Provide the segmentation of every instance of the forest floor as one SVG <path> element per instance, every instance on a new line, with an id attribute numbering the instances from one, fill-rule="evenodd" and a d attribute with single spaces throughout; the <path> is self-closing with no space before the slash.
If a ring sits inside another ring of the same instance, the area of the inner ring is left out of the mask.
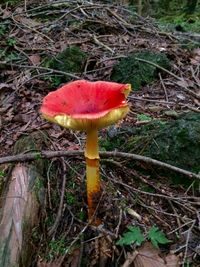
<path id="1" fill-rule="evenodd" d="M 131 53 L 145 50 L 165 53 L 171 62 L 171 70 L 162 70 L 158 68 L 158 78 L 153 84 L 143 86 L 137 91 L 132 91 L 128 99 L 132 109 L 125 120 L 117 126 L 122 130 L 124 125 L 131 127 L 137 127 L 148 122 L 148 118 L 159 118 L 169 120 L 175 118 L 178 114 L 190 111 L 200 113 L 200 47 L 190 49 L 184 48 L 184 41 L 193 41 L 193 35 L 182 35 L 161 30 L 153 19 L 141 17 L 124 6 L 72 1 L 39 1 L 33 0 L 10 6 L 5 4 L 0 7 L 0 53 L 1 57 L 0 62 L 0 157 L 12 155 L 15 142 L 23 136 L 42 131 L 48 136 L 46 150 L 78 150 L 84 148 L 85 134 L 73 132 L 48 123 L 41 118 L 39 111 L 43 97 L 56 86 L 58 75 L 63 75 L 72 80 L 79 78 L 90 80 L 109 80 L 114 66 L 120 58 L 124 58 Z M 41 220 L 44 225 L 41 230 L 39 226 L 33 240 L 37 246 L 37 254 L 33 261 L 33 266 L 43 267 L 68 266 L 136 266 L 200 266 L 199 247 L 199 204 L 198 195 L 180 186 L 170 187 L 166 178 L 161 176 L 155 180 L 150 180 L 148 176 L 137 172 L 126 165 L 128 159 L 115 160 L 111 162 L 103 159 L 101 169 L 103 194 L 100 205 L 103 222 L 102 228 L 90 226 L 87 222 L 87 209 L 84 176 L 84 160 L 70 157 L 64 160 L 50 159 L 49 170 L 56 168 L 62 169 L 48 184 L 46 205 Z M 60 52 L 72 45 L 76 45 L 88 55 L 81 73 L 66 73 L 44 66 L 45 58 L 54 58 Z M 125 233 L 129 225 L 136 226 L 133 230 L 133 244 L 126 246 L 116 245 L 116 241 Z M 62 173 L 67 169 L 66 187 L 64 194 L 64 205 L 60 208 L 61 214 L 58 225 L 54 227 L 62 191 Z M 155 232 L 155 239 L 160 248 L 154 248 L 147 240 L 152 240 L 148 234 L 150 229 Z M 0 166 L 1 174 L 8 172 L 9 163 Z M 144 190 L 146 184 L 154 189 L 153 193 Z M 140 246 L 140 233 L 146 241 Z M 104 137 L 106 129 L 99 134 Z M 170 240 L 169 244 L 162 233 Z M 157 232 L 153 226 L 159 227 Z M 51 235 L 47 235 L 52 227 Z"/>

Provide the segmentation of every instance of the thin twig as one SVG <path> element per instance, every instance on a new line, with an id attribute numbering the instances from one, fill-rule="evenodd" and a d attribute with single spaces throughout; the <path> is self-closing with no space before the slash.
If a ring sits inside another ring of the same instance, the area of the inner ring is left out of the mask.
<path id="1" fill-rule="evenodd" d="M 52 209 L 51 197 L 50 182 L 50 173 L 53 162 L 54 161 L 51 161 L 48 168 L 47 173 L 47 191 L 49 206 L 49 208 Z"/>
<path id="2" fill-rule="evenodd" d="M 114 52 L 111 48 L 100 41 L 99 41 L 95 35 L 90 36 L 92 37 L 92 39 L 94 42 L 95 43 L 100 46 L 104 48 L 113 54 Z"/>
<path id="3" fill-rule="evenodd" d="M 147 191 L 143 191 L 139 189 L 133 188 L 134 187 L 127 184 L 113 178 L 108 178 L 115 183 L 123 186 L 127 188 L 131 191 L 142 194 L 154 197 L 157 197 L 166 199 L 177 200 L 181 200 L 185 199 L 185 198 L 181 196 L 179 197 L 174 196 L 170 196 L 163 194 L 152 193 Z"/>
<path id="4" fill-rule="evenodd" d="M 15 156 L 8 156 L 0 158 L 0 164 L 15 162 L 21 162 L 40 159 L 41 158 L 45 158 L 49 159 L 55 157 L 59 157 L 63 156 L 70 157 L 83 156 L 83 152 L 82 150 L 72 151 L 46 151 L 42 150 L 44 151 L 39 151 L 32 153 L 13 155 Z M 148 157 L 130 153 L 113 151 L 109 152 L 100 152 L 100 156 L 105 157 L 118 157 L 136 160 L 137 161 L 144 162 L 153 165 L 168 169 L 175 172 L 180 173 L 187 176 L 191 178 L 195 178 L 200 180 L 200 175 L 174 166 Z"/>
<path id="5" fill-rule="evenodd" d="M 183 78 L 180 77 L 168 70 L 153 62 L 140 58 L 135 58 L 136 60 L 152 65 L 157 68 L 160 69 L 169 74 L 175 78 L 180 81 L 183 81 Z M 188 88 L 188 87 L 184 85 L 184 83 L 182 84 L 177 84 L 184 89 L 184 91 L 197 99 L 200 99 L 200 95 L 197 94 L 193 91 L 189 89 Z"/>
<path id="6" fill-rule="evenodd" d="M 57 229 L 57 228 L 59 224 L 62 213 L 64 200 L 65 191 L 66 183 L 66 167 L 65 162 L 62 156 L 61 159 L 61 160 L 63 168 L 63 173 L 62 186 L 60 200 L 59 206 L 57 214 L 56 219 L 53 225 L 50 229 L 48 233 L 49 236 L 53 235 Z"/>
<path id="7" fill-rule="evenodd" d="M 165 94 L 166 101 L 169 102 L 169 99 L 165 85 L 162 78 L 161 73 L 159 73 L 159 76 L 161 83 L 162 86 Z"/>
<path id="8" fill-rule="evenodd" d="M 187 231 L 187 234 L 185 246 L 185 250 L 182 263 L 182 267 L 184 267 L 186 263 L 186 261 L 188 254 L 187 256 L 188 252 L 188 248 L 189 242 L 191 239 L 192 231 L 195 225 L 196 220 L 194 220 L 193 219 L 192 224 Z"/>
<path id="9" fill-rule="evenodd" d="M 130 99 L 138 101 L 150 102 L 151 104 L 151 102 L 156 103 L 163 105 L 167 105 L 167 106 L 171 105 L 175 105 L 183 107 L 198 113 L 200 113 L 200 109 L 192 107 L 192 106 L 182 103 L 178 102 L 174 102 L 170 101 L 169 102 L 155 99 L 142 98 L 140 97 L 128 96 L 128 99 Z"/>
<path id="10" fill-rule="evenodd" d="M 0 65 L 10 66 L 11 67 L 15 67 L 29 69 L 43 70 L 50 71 L 53 73 L 57 73 L 60 74 L 76 79 L 81 79 L 80 77 L 75 75 L 71 73 L 69 73 L 62 71 L 57 70 L 45 67 L 34 66 L 26 65 L 20 65 L 13 63 L 6 62 L 4 61 L 0 61 Z"/>
<path id="11" fill-rule="evenodd" d="M 23 24 L 25 23 L 20 23 L 17 21 L 15 19 L 12 13 L 11 17 L 13 21 L 17 26 L 21 28 L 20 26 L 22 25 L 23 26 L 26 28 L 27 28 L 32 31 L 36 33 L 44 38 L 48 40 L 52 43 L 54 43 L 54 42 L 50 37 L 46 35 L 34 28 L 29 26 L 30 25 Z"/>
<path id="12" fill-rule="evenodd" d="M 121 225 L 122 219 L 122 209 L 120 209 L 119 218 L 119 220 L 116 228 L 115 229 L 115 233 L 117 237 L 119 234 L 119 230 Z"/>
<path id="13" fill-rule="evenodd" d="M 169 101 L 158 100 L 156 99 L 152 99 L 146 98 L 136 97 L 132 95 L 127 97 L 129 98 L 127 99 L 130 99 L 140 101 L 150 102 L 166 105 L 173 105 L 180 104 L 172 101 L 167 102 Z"/>

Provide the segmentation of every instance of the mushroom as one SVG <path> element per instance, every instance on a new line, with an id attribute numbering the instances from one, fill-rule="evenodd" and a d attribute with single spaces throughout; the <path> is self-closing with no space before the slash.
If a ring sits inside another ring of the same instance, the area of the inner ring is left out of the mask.
<path id="1" fill-rule="evenodd" d="M 78 80 L 69 83 L 54 91 L 49 93 L 43 100 L 41 111 L 43 117 L 51 122 L 56 123 L 66 128 L 77 130 L 82 130 L 86 132 L 86 144 L 85 151 L 86 167 L 87 189 L 88 213 L 88 218 L 90 222 L 92 220 L 99 201 L 100 193 L 99 161 L 98 130 L 115 123 L 124 117 L 129 112 L 129 107 L 126 101 L 126 98 L 131 89 L 131 84 L 122 84 L 103 81 L 91 82 L 84 80 Z M 99 224 L 101 220 L 97 219 L 94 224 Z"/>

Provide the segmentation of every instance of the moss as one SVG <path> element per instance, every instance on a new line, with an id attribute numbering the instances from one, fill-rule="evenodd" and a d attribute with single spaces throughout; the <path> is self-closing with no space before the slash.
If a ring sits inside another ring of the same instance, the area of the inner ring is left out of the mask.
<path id="1" fill-rule="evenodd" d="M 67 48 L 56 56 L 55 58 L 50 60 L 47 64 L 49 67 L 62 71 L 70 72 L 74 72 L 77 73 L 82 71 L 84 63 L 87 57 L 86 53 L 82 51 L 79 47 L 75 46 L 70 46 L 72 47 Z"/>
<path id="2" fill-rule="evenodd" d="M 137 58 L 143 59 L 149 61 L 158 65 L 164 68 L 168 69 L 170 68 L 170 64 L 169 60 L 165 54 L 161 53 L 155 53 L 147 51 L 143 52 L 140 52 L 131 54 L 125 58 L 121 59 L 119 63 L 115 66 L 114 65 L 113 71 L 111 76 L 111 80 L 118 82 L 125 83 L 129 83 L 133 85 L 134 90 L 138 90 L 143 85 L 152 83 L 157 77 L 158 71 L 156 67 L 148 63 L 140 62 Z"/>
<path id="3" fill-rule="evenodd" d="M 172 15 L 174 14 L 167 16 L 163 17 L 158 20 L 158 25 L 161 29 L 171 31 L 190 32 L 194 32 L 199 33 L 200 31 L 200 16 L 195 13 L 195 14 L 189 16 L 185 16 L 185 14 L 176 15 L 178 14 Z"/>
<path id="4" fill-rule="evenodd" d="M 180 116 L 175 120 L 164 123 L 157 120 L 152 120 L 146 125 L 140 127 L 128 128 L 119 129 L 115 136 L 110 137 L 109 134 L 101 140 L 101 146 L 107 150 L 116 150 L 127 152 L 134 153 L 150 157 L 184 169 L 190 171 L 197 173 L 200 172 L 200 123 L 199 125 L 200 118 L 200 114 L 191 112 Z M 190 185 L 194 181 L 182 175 L 176 174 L 176 173 L 158 169 L 159 168 L 153 168 L 153 175 L 155 178 L 155 170 L 159 175 L 164 174 L 174 184 L 182 184 L 186 186 Z M 143 171 L 140 164 L 135 165 L 134 161 L 129 161 L 129 167 L 136 168 L 141 171 Z M 150 168 L 146 168 L 148 174 L 151 174 Z"/>
<path id="5" fill-rule="evenodd" d="M 68 73 L 80 73 L 83 71 L 85 62 L 87 58 L 87 54 L 78 47 L 76 46 L 70 46 L 57 55 L 53 58 L 46 60 L 44 64 L 45 66 L 46 67 L 54 69 Z M 53 86 L 57 86 L 61 83 L 67 82 L 71 80 L 71 78 L 66 76 L 67 75 L 55 75 L 51 76 L 51 81 L 53 84 Z"/>
<path id="6" fill-rule="evenodd" d="M 181 117 L 178 119 L 167 124 L 154 134 L 153 138 L 145 151 L 145 154 L 152 157 L 169 163 L 188 170 L 198 172 L 200 171 L 200 126 L 199 122 L 200 118 L 200 114 L 191 113 Z"/>
<path id="7" fill-rule="evenodd" d="M 18 154 L 31 151 L 40 151 L 48 146 L 47 141 L 46 133 L 44 132 L 35 132 L 30 135 L 21 137 L 15 144 L 14 149 L 14 154 Z M 44 170 L 46 170 L 48 160 L 44 159 L 41 158 L 40 153 L 41 152 L 36 152 L 36 154 L 34 164 L 37 170 L 38 171 L 42 174 Z"/>
<path id="8" fill-rule="evenodd" d="M 165 3 L 160 4 L 159 2 L 157 3 L 152 7 L 155 11 L 154 17 L 155 16 L 158 20 L 158 26 L 165 31 L 171 31 L 192 32 L 196 32 L 196 33 L 200 32 L 200 4 L 194 5 L 194 1 L 180 1 L 176 0 L 170 1 L 167 0 L 163 2 Z M 183 40 L 183 42 L 185 41 L 187 40 Z"/>

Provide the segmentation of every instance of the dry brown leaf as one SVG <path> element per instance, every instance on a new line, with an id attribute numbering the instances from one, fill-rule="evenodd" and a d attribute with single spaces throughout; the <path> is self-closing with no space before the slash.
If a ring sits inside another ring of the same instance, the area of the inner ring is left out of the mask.
<path id="1" fill-rule="evenodd" d="M 17 15 L 16 17 L 15 15 L 15 19 L 17 22 L 21 22 L 20 23 L 29 27 L 33 27 L 33 28 L 40 25 L 41 24 L 37 21 L 32 19 Z"/>
<path id="2" fill-rule="evenodd" d="M 10 88 L 10 85 L 6 83 L 0 83 L 0 90 L 7 88 Z"/>
<path id="3" fill-rule="evenodd" d="M 50 262 L 42 261 L 38 261 L 37 263 L 37 267 L 61 267 L 63 261 L 61 260 L 63 259 L 57 258 L 59 259 L 55 259 L 55 260 Z"/>
<path id="4" fill-rule="evenodd" d="M 200 63 L 200 56 L 196 56 L 195 58 L 191 58 L 190 61 L 192 65 L 199 65 Z"/>
<path id="5" fill-rule="evenodd" d="M 190 60 L 191 64 L 194 65 L 199 65 L 200 63 L 200 48 L 196 48 L 198 49 L 194 49 L 193 52 L 193 56 Z"/>
<path id="6" fill-rule="evenodd" d="M 4 9 L 5 10 L 1 10 L 3 11 L 3 15 L 2 18 L 5 19 L 10 18 L 12 16 L 12 12 L 10 10 Z"/>
<path id="7" fill-rule="evenodd" d="M 39 55 L 38 54 L 34 54 L 30 56 L 29 57 L 30 62 L 34 65 L 39 65 L 40 63 L 40 59 L 41 59 Z"/>
<path id="8" fill-rule="evenodd" d="M 65 267 L 77 267 L 79 266 L 80 256 L 81 252 L 80 249 L 76 248 L 78 249 L 74 249 L 72 255 L 68 258 L 70 258 L 70 262 L 68 262 L 68 265 L 66 262 Z"/>
<path id="9" fill-rule="evenodd" d="M 195 55 L 199 55 L 200 57 L 200 48 L 197 48 L 193 50 L 193 52 Z"/>
<path id="10" fill-rule="evenodd" d="M 188 87 L 189 85 L 188 81 L 184 80 L 186 79 L 182 79 L 178 81 L 177 80 L 177 84 L 182 87 Z"/>
<path id="11" fill-rule="evenodd" d="M 173 254 L 170 254 L 165 257 L 161 258 L 159 255 L 160 251 L 158 249 L 154 248 L 150 242 L 146 242 L 145 244 L 136 251 L 132 253 L 133 254 L 129 253 L 127 258 L 122 267 L 170 267 L 178 267 L 179 265 L 179 257 Z"/>
<path id="12" fill-rule="evenodd" d="M 165 258 L 161 258 L 159 255 L 160 251 L 158 249 L 154 248 L 150 242 L 146 242 L 142 247 L 138 249 L 137 254 L 135 257 L 134 261 L 134 267 L 178 267 L 179 265 L 179 259 L 176 255 L 170 254 L 166 257 Z"/>

